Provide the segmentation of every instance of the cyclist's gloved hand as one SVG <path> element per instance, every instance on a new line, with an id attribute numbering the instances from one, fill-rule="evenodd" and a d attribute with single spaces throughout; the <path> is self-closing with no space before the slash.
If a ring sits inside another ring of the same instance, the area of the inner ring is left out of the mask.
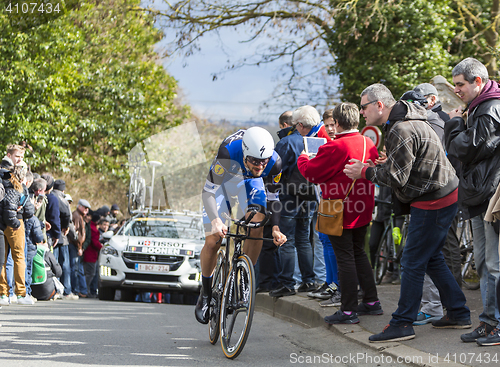
<path id="1" fill-rule="evenodd" d="M 216 218 L 211 222 L 212 228 L 211 234 L 218 234 L 220 237 L 224 237 L 226 234 L 228 229 L 226 225 L 224 224 L 220 218 Z"/>
<path id="2" fill-rule="evenodd" d="M 274 239 L 274 241 L 273 241 L 276 246 L 280 246 L 284 244 L 287 240 L 286 236 L 282 233 L 281 232 L 278 226 L 274 226 L 272 231 L 272 235 Z"/>

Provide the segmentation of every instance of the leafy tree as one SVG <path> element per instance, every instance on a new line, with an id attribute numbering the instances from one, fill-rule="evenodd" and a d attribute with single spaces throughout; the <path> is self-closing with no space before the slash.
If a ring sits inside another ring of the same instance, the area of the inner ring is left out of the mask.
<path id="1" fill-rule="evenodd" d="M 298 96 L 305 94 L 313 102 L 320 96 L 328 96 L 327 106 L 333 98 L 360 102 L 357 97 L 364 87 L 374 82 L 383 82 L 389 86 L 396 96 L 437 74 L 449 76 L 453 65 L 462 58 L 473 55 L 486 62 L 492 75 L 497 74 L 496 59 L 490 49 L 498 46 L 499 0 L 438 0 L 434 1 L 422 0 L 329 0 L 261 0 L 250 2 L 239 0 L 181 0 L 173 4 L 165 0 L 155 9 L 149 7 L 147 11 L 157 16 L 164 28 L 177 31 L 175 39 L 171 44 L 170 52 L 184 52 L 187 56 L 198 49 L 200 40 L 207 32 L 215 32 L 224 28 L 239 30 L 245 33 L 244 41 L 261 40 L 263 46 L 257 53 L 235 63 L 228 63 L 227 70 L 252 63 L 272 62 L 277 59 L 287 59 L 290 68 L 279 76 L 286 81 L 287 91 L 283 94 L 294 97 L 290 102 L 296 105 Z M 340 77 L 340 96 L 332 90 L 332 79 L 326 76 L 325 72 Z"/>
<path id="2" fill-rule="evenodd" d="M 18 19 L 12 19 L 4 12 L 0 13 L 0 134 L 3 147 L 10 143 L 25 140 L 33 147 L 33 155 L 27 159 L 36 169 L 57 169 L 68 170 L 71 166 L 78 165 L 89 171 L 118 172 L 119 163 L 126 161 L 125 153 L 151 135 L 182 122 L 189 113 L 188 108 L 174 104 L 176 83 L 158 63 L 153 47 L 164 34 L 155 29 L 152 16 L 130 10 L 139 4 L 139 0 L 92 0 L 75 3 L 60 16 L 30 26 Z"/>
<path id="3" fill-rule="evenodd" d="M 439 74 L 449 76 L 451 55 L 448 51 L 453 39 L 452 29 L 455 25 L 450 16 L 452 12 L 447 0 L 430 1 L 422 0 L 409 0 L 386 2 L 383 6 L 379 1 L 359 0 L 354 7 L 342 7 L 337 11 L 331 37 L 327 41 L 332 51 L 336 56 L 335 64 L 330 71 L 338 74 L 342 85 L 343 99 L 358 102 L 360 92 L 367 86 L 374 83 L 383 83 L 391 90 L 396 98 L 419 83 L 430 80 L 434 76 Z"/>

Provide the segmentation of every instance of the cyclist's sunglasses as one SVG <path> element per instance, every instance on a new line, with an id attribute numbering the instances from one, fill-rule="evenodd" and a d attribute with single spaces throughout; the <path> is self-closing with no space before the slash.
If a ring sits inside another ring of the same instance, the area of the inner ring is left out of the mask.
<path id="1" fill-rule="evenodd" d="M 270 159 L 271 158 L 262 159 L 254 158 L 256 157 L 247 156 L 247 162 L 255 166 L 266 166 L 268 163 Z"/>

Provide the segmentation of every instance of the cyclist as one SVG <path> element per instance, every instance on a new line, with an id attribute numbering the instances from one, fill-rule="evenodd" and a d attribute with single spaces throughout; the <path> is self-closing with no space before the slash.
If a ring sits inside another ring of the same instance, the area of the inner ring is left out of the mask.
<path id="1" fill-rule="evenodd" d="M 246 130 L 240 130 L 225 139 L 220 146 L 217 155 L 213 161 L 202 194 L 202 198 L 204 206 L 203 218 L 206 234 L 205 244 L 201 252 L 200 257 L 202 272 L 202 288 L 195 310 L 196 319 L 201 323 L 206 324 L 209 320 L 209 310 L 211 298 L 211 276 L 216 264 L 217 255 L 222 239 L 226 234 L 228 229 L 221 217 L 223 212 L 229 214 L 237 199 L 239 204 L 238 218 L 251 211 L 255 210 L 259 212 L 253 217 L 252 222 L 259 222 L 264 219 L 268 201 L 272 213 L 271 217 L 272 233 L 275 245 L 279 246 L 286 242 L 286 236 L 282 234 L 278 226 L 280 217 L 279 188 L 279 183 L 281 176 L 281 160 L 279 156 L 274 150 L 274 142 L 269 132 L 259 127 L 253 127 Z M 243 249 L 255 265 L 262 246 L 262 240 L 256 240 L 246 239 Z M 251 230 L 250 236 L 255 237 L 262 237 L 263 228 Z"/>

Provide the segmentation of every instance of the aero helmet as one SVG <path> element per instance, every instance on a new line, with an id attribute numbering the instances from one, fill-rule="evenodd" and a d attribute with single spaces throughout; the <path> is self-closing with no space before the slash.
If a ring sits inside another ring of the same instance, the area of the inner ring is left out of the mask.
<path id="1" fill-rule="evenodd" d="M 259 127 L 251 127 L 245 131 L 242 140 L 242 144 L 243 156 L 245 160 L 248 156 L 260 159 L 266 159 L 271 157 L 273 153 L 274 149 L 274 141 L 271 135 L 268 131 L 263 128 Z"/>

